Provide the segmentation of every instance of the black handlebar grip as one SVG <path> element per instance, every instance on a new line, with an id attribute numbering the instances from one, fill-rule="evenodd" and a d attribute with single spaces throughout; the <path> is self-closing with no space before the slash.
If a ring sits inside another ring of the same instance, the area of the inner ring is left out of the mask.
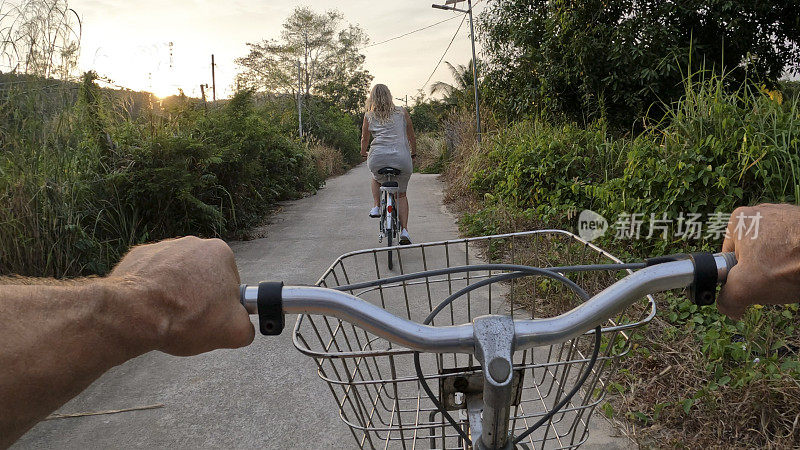
<path id="1" fill-rule="evenodd" d="M 708 252 L 701 252 L 699 253 L 691 253 L 689 256 L 694 265 L 694 280 L 690 288 L 690 297 L 694 303 L 700 306 L 713 305 L 715 300 L 718 277 L 718 269 L 714 255 Z"/>
<path id="2" fill-rule="evenodd" d="M 734 253 L 727 252 L 715 255 L 707 252 L 693 253 L 689 256 L 694 265 L 695 269 L 694 280 L 690 288 L 690 297 L 695 304 L 702 306 L 715 304 L 717 284 L 725 284 L 729 272 L 737 263 Z M 725 262 L 725 268 L 718 267 L 716 259 L 717 256 L 721 256 Z"/>
<path id="3" fill-rule="evenodd" d="M 285 316 L 283 312 L 282 301 L 282 296 L 283 282 L 261 282 L 258 286 L 258 293 L 257 300 L 260 332 L 264 335 L 280 335 L 285 326 Z"/>

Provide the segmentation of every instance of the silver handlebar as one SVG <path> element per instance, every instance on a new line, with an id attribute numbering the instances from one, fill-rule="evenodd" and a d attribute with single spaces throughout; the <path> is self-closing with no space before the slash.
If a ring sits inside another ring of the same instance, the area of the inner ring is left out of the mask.
<path id="1" fill-rule="evenodd" d="M 283 310 L 285 314 L 314 314 L 334 317 L 350 323 L 394 343 L 416 351 L 438 353 L 475 353 L 475 343 L 472 324 L 439 327 L 419 324 L 396 316 L 377 306 L 343 292 L 327 288 L 313 287 L 285 286 L 282 292 Z M 606 321 L 638 299 L 653 293 L 687 287 L 694 281 L 695 267 L 691 260 L 687 259 L 658 264 L 636 271 L 612 285 L 577 307 L 556 317 L 530 320 L 514 320 L 514 349 L 518 350 L 563 342 L 581 335 Z M 713 256 L 717 267 L 717 278 L 719 283 L 724 283 L 730 269 L 737 263 L 731 254 L 717 254 Z M 258 286 L 245 286 L 242 291 L 241 302 L 250 314 L 257 314 Z"/>

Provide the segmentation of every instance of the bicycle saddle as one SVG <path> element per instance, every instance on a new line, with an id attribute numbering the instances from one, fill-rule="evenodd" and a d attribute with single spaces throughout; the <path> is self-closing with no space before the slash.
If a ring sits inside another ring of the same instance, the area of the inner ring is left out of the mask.
<path id="1" fill-rule="evenodd" d="M 380 169 L 379 169 L 377 173 L 381 175 L 387 174 L 390 175 L 399 175 L 401 174 L 401 170 L 395 168 L 389 167 L 385 167 Z"/>

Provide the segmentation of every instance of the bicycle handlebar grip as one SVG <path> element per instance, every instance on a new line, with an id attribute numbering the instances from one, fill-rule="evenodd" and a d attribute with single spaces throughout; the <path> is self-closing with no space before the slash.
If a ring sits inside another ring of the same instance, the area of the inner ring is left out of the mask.
<path id="1" fill-rule="evenodd" d="M 724 284 L 727 279 L 728 272 L 735 266 L 736 262 L 734 253 L 726 253 L 712 254 L 707 252 L 691 253 L 689 257 L 694 265 L 694 280 L 690 287 L 690 297 L 694 303 L 700 306 L 710 305 L 715 304 L 717 284 Z"/>
<path id="2" fill-rule="evenodd" d="M 262 282 L 255 286 L 248 286 L 244 284 L 240 286 L 240 301 L 247 311 L 251 314 L 258 314 L 259 318 L 259 326 L 260 332 L 264 335 L 280 335 L 285 326 L 285 316 L 283 310 L 282 294 L 283 282 Z"/>

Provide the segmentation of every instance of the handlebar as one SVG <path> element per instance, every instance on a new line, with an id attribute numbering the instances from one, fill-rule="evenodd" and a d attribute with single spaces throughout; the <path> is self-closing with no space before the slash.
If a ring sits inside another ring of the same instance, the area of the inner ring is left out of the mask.
<path id="1" fill-rule="evenodd" d="M 712 286 L 725 283 L 729 270 L 737 263 L 732 253 L 694 254 L 684 259 L 677 257 L 648 266 L 629 275 L 610 286 L 586 302 L 567 312 L 551 318 L 524 320 L 514 320 L 514 350 L 521 350 L 537 346 L 556 344 L 577 337 L 603 323 L 643 296 L 662 291 L 709 284 L 708 275 L 716 281 Z M 284 286 L 278 300 L 283 314 L 316 314 L 334 317 L 350 323 L 394 343 L 416 351 L 438 353 L 475 353 L 475 343 L 473 323 L 440 327 L 424 325 L 398 317 L 379 307 L 349 294 L 328 288 L 314 287 Z M 250 314 L 259 314 L 259 286 L 242 285 L 241 302 Z M 697 279 L 700 274 L 705 279 Z"/>

